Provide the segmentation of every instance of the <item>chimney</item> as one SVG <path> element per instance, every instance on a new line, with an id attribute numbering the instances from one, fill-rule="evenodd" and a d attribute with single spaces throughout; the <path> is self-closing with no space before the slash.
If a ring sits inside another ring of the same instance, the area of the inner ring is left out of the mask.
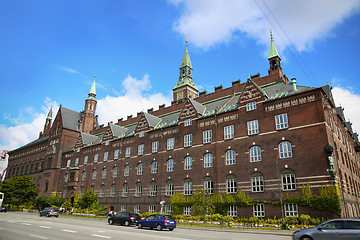
<path id="1" fill-rule="evenodd" d="M 293 91 L 297 91 L 296 82 L 296 78 L 292 78 L 291 81 L 292 86 L 293 90 Z"/>

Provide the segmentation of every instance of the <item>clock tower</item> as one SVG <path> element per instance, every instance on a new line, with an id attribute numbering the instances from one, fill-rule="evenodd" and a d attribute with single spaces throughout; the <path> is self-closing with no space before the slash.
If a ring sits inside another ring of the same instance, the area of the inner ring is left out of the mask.
<path id="1" fill-rule="evenodd" d="M 187 40 L 186 42 L 186 47 L 184 55 L 179 70 L 180 68 L 179 78 L 178 82 L 174 88 L 173 89 L 173 101 L 178 102 L 183 100 L 187 98 L 196 98 L 198 95 L 198 90 L 193 81 L 192 70 L 193 72 L 192 66 L 187 48 Z"/>

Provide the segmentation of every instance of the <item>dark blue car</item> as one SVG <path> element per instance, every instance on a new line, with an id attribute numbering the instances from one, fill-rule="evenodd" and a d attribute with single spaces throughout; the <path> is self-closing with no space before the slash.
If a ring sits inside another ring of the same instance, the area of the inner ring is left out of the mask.
<path id="1" fill-rule="evenodd" d="M 144 219 L 139 220 L 137 223 L 138 228 L 140 229 L 144 227 L 147 227 L 151 229 L 155 228 L 160 231 L 163 229 L 168 229 L 171 231 L 175 229 L 176 227 L 176 220 L 170 215 L 158 214 L 154 214 Z"/>

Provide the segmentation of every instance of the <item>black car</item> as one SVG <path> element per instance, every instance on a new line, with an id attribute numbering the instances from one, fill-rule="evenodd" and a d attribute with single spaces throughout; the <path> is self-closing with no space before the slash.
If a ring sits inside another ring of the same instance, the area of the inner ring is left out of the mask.
<path id="1" fill-rule="evenodd" d="M 57 218 L 59 216 L 59 212 L 58 208 L 50 207 L 45 207 L 44 209 L 40 211 L 40 217 L 45 216 L 49 217 L 54 216 Z"/>
<path id="2" fill-rule="evenodd" d="M 135 213 L 123 212 L 121 212 L 117 214 L 109 217 L 108 219 L 108 223 L 111 225 L 116 224 L 124 225 L 127 226 L 134 225 L 138 222 L 137 221 L 141 219 L 139 215 Z"/>
<path id="3" fill-rule="evenodd" d="M 6 213 L 7 212 L 7 208 L 5 207 L 1 207 L 0 210 L 0 212 L 2 212 Z"/>

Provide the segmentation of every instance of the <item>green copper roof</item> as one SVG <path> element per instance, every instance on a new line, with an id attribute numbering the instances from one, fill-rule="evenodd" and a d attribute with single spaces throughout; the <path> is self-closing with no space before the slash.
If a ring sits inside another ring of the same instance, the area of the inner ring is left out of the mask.
<path id="1" fill-rule="evenodd" d="M 90 90 L 89 94 L 93 94 L 96 95 L 96 86 L 95 82 L 96 74 L 94 77 L 93 83 Z"/>
<path id="2" fill-rule="evenodd" d="M 180 67 L 181 68 L 186 66 L 190 66 L 188 67 L 192 68 L 192 66 L 189 55 L 187 48 L 187 45 L 185 51 Z"/>
<path id="3" fill-rule="evenodd" d="M 49 112 L 46 119 L 52 119 L 52 108 L 50 108 Z"/>
<path id="4" fill-rule="evenodd" d="M 280 59 L 280 57 L 277 50 L 272 37 L 271 35 L 271 42 L 269 55 L 268 59 L 275 57 L 279 57 Z"/>

